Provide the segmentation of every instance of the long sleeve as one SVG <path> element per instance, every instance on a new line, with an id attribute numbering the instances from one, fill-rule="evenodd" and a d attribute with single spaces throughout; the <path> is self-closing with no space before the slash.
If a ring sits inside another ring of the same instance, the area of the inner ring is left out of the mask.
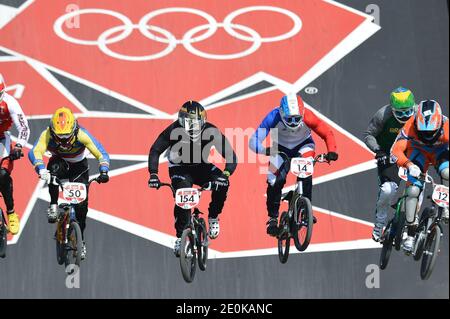
<path id="1" fill-rule="evenodd" d="M 236 169 L 238 161 L 235 153 L 231 145 L 228 140 L 220 131 L 217 127 L 211 125 L 210 131 L 212 130 L 210 134 L 214 141 L 214 145 L 217 150 L 226 161 L 225 170 L 232 174 L 233 174 Z M 202 136 L 208 136 L 209 134 L 205 132 Z"/>
<path id="2" fill-rule="evenodd" d="M 249 143 L 249 148 L 254 152 L 260 154 L 265 154 L 265 148 L 262 144 L 272 128 L 274 128 L 279 121 L 280 121 L 280 117 L 279 112 L 277 107 L 269 113 L 263 120 L 255 132 L 251 137 Z"/>
<path id="3" fill-rule="evenodd" d="M 413 136 L 414 122 L 414 117 L 411 117 L 406 123 L 403 128 L 398 135 L 392 147 L 391 152 L 391 159 L 400 167 L 406 167 L 409 161 L 409 160 L 405 153 L 407 149 L 408 144 L 408 140 L 410 140 L 410 136 Z"/>
<path id="4" fill-rule="evenodd" d="M 78 135 L 78 140 L 86 146 L 86 147 L 93 155 L 99 162 L 99 170 L 102 172 L 107 172 L 109 169 L 110 161 L 109 154 L 105 150 L 101 143 L 96 140 L 86 129 L 80 128 Z"/>
<path id="5" fill-rule="evenodd" d="M 306 109 L 304 117 L 305 124 L 309 127 L 324 140 L 327 147 L 328 152 L 336 152 L 337 149 L 336 142 L 333 132 L 330 127 L 321 120 L 310 110 Z"/>
<path id="6" fill-rule="evenodd" d="M 174 124 L 169 125 L 158 137 L 151 147 L 148 158 L 148 169 L 151 174 L 153 173 L 157 174 L 158 172 L 159 161 L 160 155 L 170 147 L 170 135 L 173 128 Z"/>
<path id="7" fill-rule="evenodd" d="M 47 130 L 43 131 L 31 150 L 28 154 L 28 157 L 31 163 L 35 168 L 35 169 L 38 173 L 40 169 L 44 169 L 45 167 L 43 159 L 43 157 L 47 149 L 48 144 L 50 139 L 50 133 L 49 129 L 45 129 Z"/>
<path id="8" fill-rule="evenodd" d="M 372 118 L 366 130 L 363 134 L 364 141 L 367 146 L 371 151 L 376 152 L 380 150 L 380 146 L 376 138 L 382 131 L 383 127 L 384 108 L 383 108 L 378 111 L 375 114 Z"/>
<path id="9" fill-rule="evenodd" d="M 18 132 L 18 139 L 17 143 L 23 146 L 27 143 L 30 135 L 30 131 L 27 120 L 23 111 L 16 99 L 9 95 L 5 95 L 5 99 L 7 96 L 7 103 L 11 118 Z"/>

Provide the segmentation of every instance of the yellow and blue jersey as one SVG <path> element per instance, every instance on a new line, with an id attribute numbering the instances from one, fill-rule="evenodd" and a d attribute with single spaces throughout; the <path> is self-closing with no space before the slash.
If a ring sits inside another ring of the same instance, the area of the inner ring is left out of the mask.
<path id="1" fill-rule="evenodd" d="M 99 168 L 101 172 L 107 172 L 109 169 L 110 160 L 108 154 L 103 147 L 85 128 L 79 127 L 76 140 L 71 149 L 69 150 L 61 148 L 54 140 L 51 135 L 50 128 L 48 128 L 42 132 L 39 138 L 34 145 L 28 156 L 30 160 L 37 172 L 41 169 L 45 168 L 43 157 L 45 152 L 48 151 L 54 156 L 60 157 L 70 163 L 74 163 L 82 161 L 86 156 L 86 148 L 99 162 Z"/>

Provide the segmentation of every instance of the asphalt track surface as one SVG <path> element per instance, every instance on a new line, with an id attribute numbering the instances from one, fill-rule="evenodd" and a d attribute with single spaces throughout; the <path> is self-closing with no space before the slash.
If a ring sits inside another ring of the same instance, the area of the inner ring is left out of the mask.
<path id="1" fill-rule="evenodd" d="M 88 259 L 82 264 L 80 289 L 67 289 L 65 285 L 65 272 L 56 262 L 54 244 L 52 239 L 53 227 L 48 225 L 44 214 L 47 204 L 39 199 L 17 244 L 9 246 L 7 259 L 0 260 L 1 286 L 0 298 L 237 298 L 449 298 L 449 275 L 448 226 L 441 244 L 441 252 L 433 274 L 427 282 L 419 279 L 419 264 L 399 253 L 393 253 L 388 269 L 381 273 L 380 288 L 370 289 L 366 287 L 366 266 L 378 263 L 380 249 L 369 249 L 293 254 L 286 265 L 280 265 L 277 255 L 267 256 L 217 259 L 209 260 L 207 272 L 198 272 L 194 282 L 188 285 L 182 280 L 178 262 L 168 248 L 94 220 L 89 220 L 86 235 L 88 242 Z M 449 91 L 448 56 L 448 3 L 442 0 L 422 1 L 403 0 L 395 1 L 355 0 L 341 2 L 363 12 L 368 4 L 377 4 L 380 8 L 380 22 L 382 29 L 310 84 L 320 91 L 315 95 L 302 94 L 308 103 L 316 106 L 319 111 L 360 139 L 371 115 L 386 103 L 388 91 L 405 82 L 418 97 L 434 98 L 444 105 L 448 115 Z M 367 221 L 372 221 L 374 203 L 377 192 L 376 173 L 374 169 L 315 186 L 313 202 L 325 208 Z M 128 107 L 124 102 L 111 103 L 110 97 L 91 92 L 81 85 L 59 78 L 81 102 L 93 105 L 108 103 L 120 111 Z M 36 132 L 43 128 L 44 122 L 30 121 L 32 130 Z M 113 161 L 113 168 L 129 165 L 127 161 Z M 0 3 L 18 6 L 20 1 L 0 1 Z"/>

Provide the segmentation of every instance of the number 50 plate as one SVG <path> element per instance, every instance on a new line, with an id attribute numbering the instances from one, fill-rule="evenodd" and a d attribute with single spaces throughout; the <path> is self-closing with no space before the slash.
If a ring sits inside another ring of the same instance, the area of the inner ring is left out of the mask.
<path id="1" fill-rule="evenodd" d="M 444 208 L 449 207 L 449 188 L 445 186 L 441 185 L 437 185 L 434 189 L 432 196 L 433 201 L 439 206 Z"/>
<path id="2" fill-rule="evenodd" d="M 63 187 L 63 198 L 67 201 L 72 204 L 78 204 L 84 201 L 87 197 L 87 189 L 85 184 L 81 183 L 65 183 Z"/>
<path id="3" fill-rule="evenodd" d="M 306 178 L 313 175 L 314 169 L 314 163 L 313 158 L 292 158 L 291 163 L 291 172 L 295 175 L 301 178 Z"/>
<path id="4" fill-rule="evenodd" d="M 197 189 L 193 188 L 181 188 L 176 191 L 175 199 L 176 205 L 182 208 L 183 209 L 190 209 L 195 207 L 199 204 L 200 200 L 200 193 Z"/>

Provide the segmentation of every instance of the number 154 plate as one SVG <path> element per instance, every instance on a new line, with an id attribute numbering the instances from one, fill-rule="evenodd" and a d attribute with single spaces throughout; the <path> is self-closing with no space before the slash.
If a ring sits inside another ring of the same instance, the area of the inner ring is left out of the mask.
<path id="1" fill-rule="evenodd" d="M 178 206 L 184 209 L 190 209 L 195 207 L 199 204 L 200 200 L 200 193 L 197 189 L 193 188 L 181 188 L 176 191 L 175 201 L 177 206 Z"/>

